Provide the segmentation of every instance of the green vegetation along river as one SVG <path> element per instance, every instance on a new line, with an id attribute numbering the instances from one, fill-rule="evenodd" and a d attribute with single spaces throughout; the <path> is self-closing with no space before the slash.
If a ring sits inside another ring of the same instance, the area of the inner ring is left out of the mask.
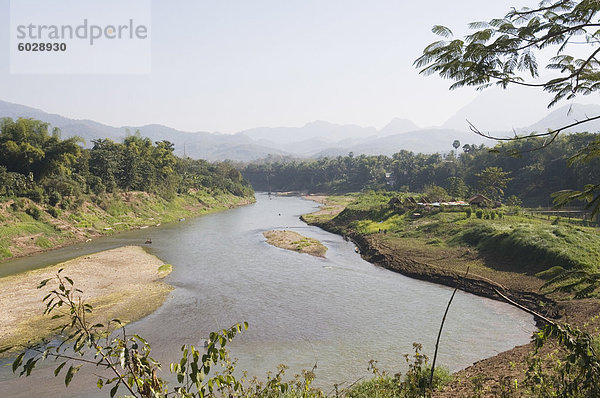
<path id="1" fill-rule="evenodd" d="M 154 356 L 164 364 L 177 360 L 181 344 L 188 343 L 201 346 L 210 331 L 231 326 L 234 322 L 249 321 L 249 330 L 231 343 L 231 356 L 239 359 L 237 367 L 259 376 L 283 363 L 290 365 L 289 376 L 317 364 L 315 385 L 330 389 L 334 383 L 351 383 L 368 374 L 366 370 L 370 359 L 379 360 L 379 367 L 391 371 L 403 370 L 403 354 L 412 352 L 412 342 L 423 342 L 425 353 L 431 355 L 440 321 L 451 292 L 449 288 L 415 280 L 375 266 L 361 259 L 351 242 L 300 221 L 299 216 L 317 209 L 316 203 L 295 197 L 269 197 L 260 194 L 255 204 L 160 227 L 123 233 L 72 248 L 20 260 L 20 270 L 46 262 L 45 255 L 55 259 L 63 252 L 77 257 L 84 251 L 99 250 L 152 240 L 150 252 L 174 266 L 173 272 L 164 280 L 175 287 L 164 305 L 152 315 L 128 326 L 129 331 L 144 335 L 153 346 Z M 439 362 L 455 371 L 481 359 L 528 342 L 535 327 L 532 317 L 508 305 L 461 292 L 456 297 L 448 317 L 441 343 Z M 82 369 L 69 388 L 65 389 L 62 379 L 53 377 L 51 367 L 36 371 L 27 379 L 19 379 L 4 365 L 0 371 L 0 391 L 12 397 L 46 396 L 61 397 L 82 396 L 105 396 L 108 392 L 96 390 L 93 369 Z M 272 229 L 293 230 L 322 242 L 328 249 L 325 259 L 268 246 L 262 233 Z"/>

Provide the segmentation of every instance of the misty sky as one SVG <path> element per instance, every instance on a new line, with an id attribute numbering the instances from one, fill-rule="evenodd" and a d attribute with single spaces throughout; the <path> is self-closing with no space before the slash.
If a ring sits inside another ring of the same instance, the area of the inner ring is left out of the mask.
<path id="1" fill-rule="evenodd" d="M 0 100 L 18 103 L 74 118 L 85 118 L 116 126 L 158 123 L 189 131 L 216 131 L 229 133 L 260 126 L 300 126 L 314 120 L 326 120 L 335 123 L 382 127 L 395 117 L 408 118 L 423 127 L 441 124 L 458 110 L 481 94 L 470 87 L 448 92 L 449 82 L 436 77 L 421 77 L 412 65 L 424 47 L 437 38 L 430 32 L 433 24 L 443 24 L 464 35 L 468 22 L 503 16 L 509 4 L 503 1 L 463 0 L 459 1 L 341 0 L 245 0 L 227 1 L 181 0 L 152 2 L 152 74 L 145 75 L 10 75 L 8 51 L 9 0 L 0 1 L 0 71 Z M 521 90 L 511 93 L 495 89 L 485 94 L 479 119 L 488 131 L 528 125 L 545 115 L 548 97 L 535 90 Z M 514 6 L 535 5 L 535 1 L 510 2 Z M 590 104 L 591 98 L 576 101 Z"/>

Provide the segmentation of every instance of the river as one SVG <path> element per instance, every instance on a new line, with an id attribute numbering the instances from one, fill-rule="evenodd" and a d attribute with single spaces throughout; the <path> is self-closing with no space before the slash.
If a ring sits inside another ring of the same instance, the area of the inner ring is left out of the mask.
<path id="1" fill-rule="evenodd" d="M 405 369 L 404 353 L 412 353 L 412 342 L 423 343 L 425 354 L 432 355 L 439 324 L 453 289 L 408 278 L 365 262 L 354 250 L 354 245 L 338 236 L 304 224 L 298 216 L 317 210 L 317 203 L 296 197 L 272 197 L 259 193 L 255 204 L 158 227 L 128 232 L 1 265 L 0 270 L 6 274 L 47 265 L 85 254 L 124 245 L 141 245 L 149 237 L 153 242 L 148 251 L 175 267 L 166 280 L 175 287 L 164 305 L 151 315 L 128 326 L 126 330 L 143 335 L 152 344 L 154 357 L 166 364 L 178 360 L 179 350 L 184 342 L 201 347 L 209 332 L 243 321 L 249 322 L 249 330 L 236 338 L 230 347 L 232 357 L 238 358 L 238 369 L 247 369 L 251 375 L 263 376 L 282 362 L 290 367 L 289 376 L 317 365 L 315 384 L 328 390 L 335 384 L 351 383 L 367 374 L 369 359 L 376 359 L 380 368 L 393 372 Z M 459 291 L 451 307 L 442 336 L 438 361 L 454 372 L 476 361 L 528 342 L 535 325 L 532 317 L 506 304 Z M 0 391 L 12 397 L 43 396 L 47 397 L 108 396 L 108 390 L 97 391 L 91 370 L 82 369 L 69 389 L 65 389 L 62 378 L 53 378 L 50 367 L 34 371 L 32 377 L 19 379 L 4 365 L 0 371 Z M 272 229 L 290 229 L 319 240 L 328 247 L 326 258 L 318 258 L 281 249 L 267 244 L 261 232 Z"/>

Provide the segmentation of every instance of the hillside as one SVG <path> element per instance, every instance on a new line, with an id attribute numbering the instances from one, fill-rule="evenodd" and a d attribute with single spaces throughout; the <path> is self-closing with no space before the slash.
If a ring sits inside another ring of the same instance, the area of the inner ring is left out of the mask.
<path id="1" fill-rule="evenodd" d="M 89 240 L 100 236 L 111 235 L 125 230 L 153 227 L 161 224 L 250 203 L 254 198 L 237 196 L 230 193 L 210 192 L 205 190 L 182 195 L 172 200 L 167 200 L 156 195 L 143 192 L 128 192 L 85 197 L 73 202 L 67 200 L 55 207 L 45 203 L 38 203 L 26 198 L 17 198 L 0 202 L 0 262 L 55 248 Z"/>

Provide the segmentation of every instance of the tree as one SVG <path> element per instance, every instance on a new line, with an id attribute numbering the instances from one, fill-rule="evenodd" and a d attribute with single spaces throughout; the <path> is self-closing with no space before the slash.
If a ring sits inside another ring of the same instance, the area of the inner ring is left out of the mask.
<path id="1" fill-rule="evenodd" d="M 465 198 L 468 193 L 468 188 L 461 177 L 449 177 L 447 180 L 447 190 L 450 195 L 454 198 Z"/>
<path id="2" fill-rule="evenodd" d="M 81 149 L 78 144 L 81 139 L 74 137 L 64 140 L 60 140 L 60 130 L 55 129 L 49 134 L 49 124 L 38 120 L 20 118 L 15 121 L 9 118 L 0 119 L 0 164 L 6 167 L 8 171 L 15 172 L 28 176 L 32 176 L 37 181 L 55 173 L 66 172 L 79 156 Z"/>
<path id="3" fill-rule="evenodd" d="M 504 190 L 511 179 L 508 176 L 510 172 L 504 172 L 500 167 L 487 167 L 480 173 L 476 174 L 478 186 L 481 191 L 481 193 L 489 197 L 494 200 L 501 200 L 504 195 Z"/>
<path id="4" fill-rule="evenodd" d="M 431 200 L 435 201 L 440 202 L 444 201 L 448 199 L 448 192 L 442 187 L 434 185 L 427 185 L 424 190 L 424 194 Z"/>
<path id="5" fill-rule="evenodd" d="M 460 141 L 458 140 L 454 140 L 452 144 L 452 146 L 453 146 L 455 150 L 459 148 L 460 146 Z"/>
<path id="6" fill-rule="evenodd" d="M 119 171 L 119 166 L 121 162 L 121 152 L 118 144 L 109 139 L 104 139 L 100 138 L 92 141 L 94 145 L 90 152 L 89 167 L 90 172 L 101 179 L 108 192 L 111 192 L 117 188 L 117 178 Z"/>
<path id="7" fill-rule="evenodd" d="M 433 32 L 445 39 L 427 45 L 415 64 L 426 75 L 436 74 L 454 81 L 450 89 L 466 86 L 473 86 L 481 90 L 496 84 L 505 89 L 512 84 L 539 89 L 555 94 L 548 108 L 565 99 L 573 99 L 579 95 L 590 95 L 600 90 L 600 17 L 600 0 L 544 0 L 535 8 L 511 9 L 504 17 L 492 19 L 488 22 L 473 22 L 468 26 L 476 31 L 462 39 L 454 39 L 451 29 L 439 25 L 433 26 Z M 499 137 L 483 132 L 471 124 L 471 130 L 484 137 L 501 141 L 525 140 L 533 136 L 549 138 L 539 146 L 544 148 L 554 142 L 562 131 L 600 118 L 598 114 L 553 130 L 525 135 L 516 135 L 512 137 Z M 600 212 L 600 184 L 590 184 L 581 191 L 563 192 L 556 203 L 564 203 L 571 199 L 583 198 L 589 202 L 595 215 Z M 553 49 L 554 55 L 544 67 L 552 73 L 541 76 L 537 58 L 540 51 Z M 598 156 L 593 147 L 582 148 L 582 153 Z"/>

